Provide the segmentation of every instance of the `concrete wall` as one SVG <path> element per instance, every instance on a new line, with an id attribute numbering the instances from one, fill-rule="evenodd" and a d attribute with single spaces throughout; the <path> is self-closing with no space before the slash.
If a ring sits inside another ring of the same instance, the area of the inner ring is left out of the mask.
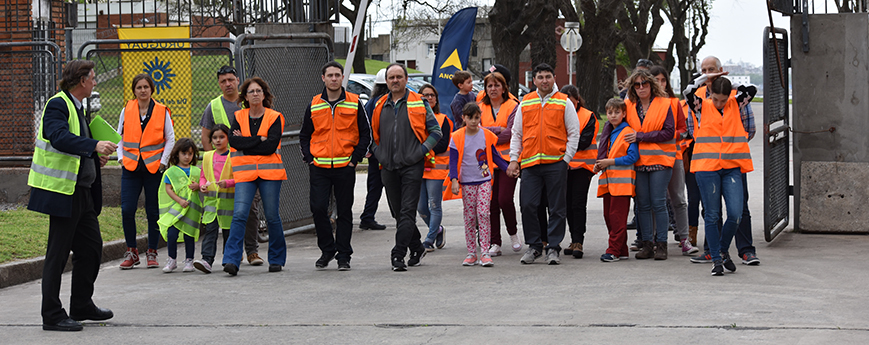
<path id="1" fill-rule="evenodd" d="M 30 192 L 30 188 L 27 184 L 27 180 L 29 168 L 0 168 L 0 203 L 11 203 L 26 204 L 29 200 Z M 103 206 L 120 206 L 121 166 L 110 166 L 102 168 L 103 196 Z M 139 207 L 144 207 L 144 196 L 140 194 L 139 201 Z"/>
<path id="2" fill-rule="evenodd" d="M 801 16 L 791 17 L 791 48 L 793 75 L 793 117 L 792 126 L 794 131 L 822 131 L 835 126 L 835 133 L 823 132 L 808 134 L 794 133 L 795 228 L 805 231 L 830 232 L 869 232 L 869 44 L 869 17 L 864 14 L 818 14 L 809 16 L 809 52 L 802 51 Z"/>

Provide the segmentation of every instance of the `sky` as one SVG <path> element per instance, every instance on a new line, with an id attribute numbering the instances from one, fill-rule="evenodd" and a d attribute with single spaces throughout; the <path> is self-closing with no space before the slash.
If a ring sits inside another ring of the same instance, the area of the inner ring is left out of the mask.
<path id="1" fill-rule="evenodd" d="M 735 62 L 744 61 L 760 67 L 763 63 L 762 48 L 764 27 L 769 26 L 769 18 L 764 0 L 713 0 L 712 15 L 709 26 L 709 33 L 706 39 L 706 44 L 698 55 L 701 59 L 706 56 L 713 55 L 718 57 L 724 62 L 731 60 Z M 656 42 L 656 47 L 666 48 L 672 32 L 667 22 L 662 28 L 658 35 Z M 786 17 L 777 12 L 772 11 L 774 26 L 790 30 L 790 17 Z M 376 18 L 385 21 L 374 26 L 374 35 L 389 33 L 390 28 L 386 18 Z M 817 11 L 823 13 L 823 0 L 814 0 Z M 380 0 L 382 6 L 388 6 L 393 0 Z M 342 25 L 350 25 L 346 19 L 341 17 Z M 368 13 L 374 17 L 375 9 L 369 9 Z M 828 0 L 830 9 L 836 7 Z M 495 0 L 483 0 L 492 4 Z"/>

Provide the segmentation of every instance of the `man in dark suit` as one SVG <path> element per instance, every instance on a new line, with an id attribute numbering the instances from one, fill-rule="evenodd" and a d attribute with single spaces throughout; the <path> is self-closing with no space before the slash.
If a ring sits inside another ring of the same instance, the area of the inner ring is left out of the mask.
<path id="1" fill-rule="evenodd" d="M 97 217 L 101 209 L 102 201 L 100 168 L 106 164 L 108 157 L 118 146 L 108 141 L 98 141 L 92 138 L 81 100 L 90 95 L 96 83 L 93 62 L 77 60 L 68 63 L 64 69 L 60 85 L 61 91 L 49 100 L 44 108 L 38 131 L 28 183 L 32 187 L 28 209 L 50 215 L 49 234 L 44 264 L 42 286 L 42 306 L 43 330 L 68 331 L 81 331 L 83 326 L 77 321 L 90 320 L 107 320 L 114 316 L 111 310 L 97 307 L 92 300 L 94 285 L 101 261 L 102 241 Z M 73 254 L 72 286 L 69 315 L 63 308 L 59 297 L 62 273 L 71 250 Z"/>

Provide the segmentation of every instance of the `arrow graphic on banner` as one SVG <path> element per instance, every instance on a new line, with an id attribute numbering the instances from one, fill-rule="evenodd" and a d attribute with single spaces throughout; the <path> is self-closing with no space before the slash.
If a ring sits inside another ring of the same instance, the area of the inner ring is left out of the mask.
<path id="1" fill-rule="evenodd" d="M 458 69 L 458 70 L 462 70 L 461 60 L 460 60 L 457 49 L 455 49 L 447 59 L 440 67 L 442 69 L 446 67 L 452 66 Z"/>

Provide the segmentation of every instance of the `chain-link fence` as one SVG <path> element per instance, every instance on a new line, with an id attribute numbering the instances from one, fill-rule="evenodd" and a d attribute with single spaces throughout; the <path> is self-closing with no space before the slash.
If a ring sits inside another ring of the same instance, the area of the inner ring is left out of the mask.
<path id="1" fill-rule="evenodd" d="M 13 42 L 11 43 L 0 43 L 0 78 L 0 93 L 6 97 L 6 104 L 0 108 L 0 126 L 5 129 L 0 132 L 0 157 L 32 156 L 37 125 L 45 103 L 57 90 L 57 83 L 60 77 L 62 56 L 60 47 L 53 42 Z"/>
<path id="2" fill-rule="evenodd" d="M 789 117 L 788 74 L 787 56 L 788 48 L 788 35 L 786 30 L 778 28 L 771 29 L 767 27 L 764 31 L 764 103 L 763 132 L 764 186 L 764 228 L 765 240 L 769 242 L 788 225 L 790 208 L 790 148 Z"/>
<path id="3" fill-rule="evenodd" d="M 131 82 L 135 76 L 142 73 L 149 74 L 154 82 L 153 99 L 167 106 L 171 112 L 176 139 L 188 137 L 201 146 L 201 128 L 199 124 L 205 108 L 210 101 L 221 94 L 217 81 L 216 73 L 222 65 L 233 65 L 233 54 L 229 47 L 233 40 L 228 38 L 197 38 L 189 39 L 117 40 L 98 40 L 86 42 L 79 49 L 79 57 L 94 61 L 98 84 L 95 89 L 99 94 L 99 102 L 89 102 L 88 109 L 92 114 L 99 115 L 114 126 L 118 125 L 123 109 L 128 101 L 134 99 Z M 84 51 L 88 52 L 82 57 Z"/>

